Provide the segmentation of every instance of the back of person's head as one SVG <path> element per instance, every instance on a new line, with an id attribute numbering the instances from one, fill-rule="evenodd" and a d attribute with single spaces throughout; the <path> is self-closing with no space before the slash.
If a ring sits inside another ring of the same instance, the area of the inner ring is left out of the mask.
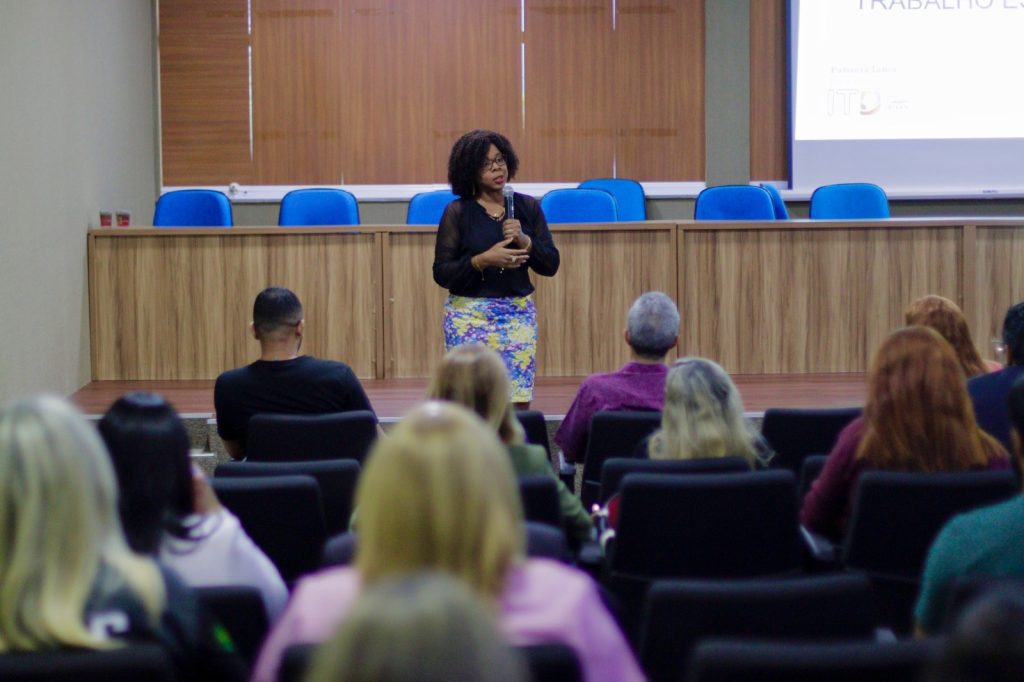
<path id="1" fill-rule="evenodd" d="M 1002 338 L 1008 354 L 1009 364 L 1016 365 L 1024 365 L 1024 301 L 1010 307 L 1005 315 L 1002 330 Z"/>
<path id="2" fill-rule="evenodd" d="M 482 679 L 492 682 L 525 682 L 527 677 L 522 663 L 503 640 L 487 607 L 461 582 L 439 573 L 420 573 L 400 576 L 381 581 L 363 593 L 334 635 L 318 648 L 307 682 L 475 682 Z"/>
<path id="3" fill-rule="evenodd" d="M 643 294 L 632 304 L 628 313 L 627 324 L 630 345 L 636 354 L 642 357 L 654 359 L 664 358 L 677 342 L 680 323 L 680 317 L 677 307 L 670 297 L 661 292 L 654 291 Z"/>
<path id="4" fill-rule="evenodd" d="M 281 287 L 269 287 L 260 292 L 254 301 L 252 322 L 257 335 L 260 340 L 269 340 L 276 336 L 289 335 L 294 332 L 303 318 L 303 308 L 298 298 L 291 290 Z"/>
<path id="5" fill-rule="evenodd" d="M 1002 453 L 1002 447 L 977 427 L 973 407 L 966 389 L 964 373 L 952 348 L 936 331 L 928 327 L 914 326 L 896 330 L 882 344 L 871 362 L 865 411 L 866 428 L 856 454 L 872 468 L 928 472 L 959 471 L 985 466 L 991 457 Z"/>
<path id="6" fill-rule="evenodd" d="M 910 304 L 905 311 L 905 324 L 909 326 L 917 325 L 929 327 L 937 331 L 952 347 L 967 378 L 986 373 L 987 369 L 972 339 L 967 321 L 962 311 L 952 300 L 936 295 L 929 295 L 918 299 Z"/>
<path id="7" fill-rule="evenodd" d="M 152 562 L 132 554 L 125 545 L 116 512 L 117 487 L 111 465 L 98 434 L 65 400 L 47 396 L 16 400 L 0 411 L 0 651 L 41 650 L 68 647 L 100 648 L 111 645 L 101 633 L 91 632 L 85 621 L 85 608 L 102 566 L 118 572 L 141 597 L 152 618 L 161 611 L 164 599 L 161 578 Z"/>
<path id="8" fill-rule="evenodd" d="M 355 562 L 366 585 L 391 575 L 425 569 L 443 570 L 463 579 L 480 593 L 495 598 L 503 588 L 508 569 L 523 556 L 522 508 L 510 459 L 493 430 L 465 408 L 447 402 L 428 402 L 408 413 L 387 438 L 378 440 L 368 459 L 357 490 L 356 501 L 359 511 L 359 543 Z"/>
<path id="9" fill-rule="evenodd" d="M 524 437 L 523 430 L 515 416 L 510 399 L 509 381 L 506 367 L 497 352 L 478 342 L 457 347 L 448 352 L 433 373 L 428 391 L 428 399 L 450 401 L 470 409 L 495 429 L 502 441 L 506 443 L 521 442 Z"/>
<path id="10" fill-rule="evenodd" d="M 188 532 L 183 520 L 194 511 L 194 506 L 188 435 L 183 423 L 171 405 L 160 395 L 138 392 L 126 394 L 112 405 L 99 423 L 99 431 L 108 449 L 120 489 L 119 509 L 121 522 L 130 547 L 135 551 L 145 554 L 157 554 L 165 532 L 180 538 L 187 537 Z"/>
<path id="11" fill-rule="evenodd" d="M 978 598 L 962 615 L 953 634 L 948 640 L 943 652 L 932 668 L 926 679 L 930 682 L 1014 682 L 1024 677 L 1024 595 L 1019 590 L 997 589 Z"/>
<path id="12" fill-rule="evenodd" d="M 669 370 L 666 380 L 662 427 L 650 441 L 649 455 L 657 459 L 694 459 L 710 457 L 743 456 L 754 466 L 758 460 L 761 439 L 757 431 L 745 417 L 742 403 L 736 387 L 727 373 L 713 361 L 697 357 L 687 357 L 676 361 Z"/>

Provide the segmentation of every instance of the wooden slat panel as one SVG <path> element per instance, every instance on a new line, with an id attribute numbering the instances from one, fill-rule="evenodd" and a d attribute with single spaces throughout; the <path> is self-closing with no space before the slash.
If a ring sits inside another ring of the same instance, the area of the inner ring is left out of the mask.
<path id="1" fill-rule="evenodd" d="M 675 250 L 674 226 L 640 232 L 593 232 L 578 228 L 571 231 L 555 231 L 554 238 L 561 254 L 561 268 L 554 278 L 534 277 L 539 330 L 537 365 L 539 374 L 545 376 L 584 375 L 615 370 L 629 360 L 629 349 L 623 338 L 628 308 L 641 293 L 653 290 L 663 291 L 676 300 Z"/>
<path id="2" fill-rule="evenodd" d="M 391 342 L 387 356 L 386 374 L 387 378 L 419 377 L 428 376 L 444 353 L 443 321 L 443 305 L 448 292 L 435 284 L 432 277 L 435 236 L 433 232 L 413 233 L 394 233 L 389 236 L 390 259 L 386 266 L 386 278 L 390 280 L 390 300 L 385 302 L 384 312 L 390 329 Z"/>
<path id="3" fill-rule="evenodd" d="M 250 183 L 255 179 L 250 155 L 247 0 L 173 0 L 159 3 L 159 33 L 163 184 L 168 185 Z"/>
<path id="4" fill-rule="evenodd" d="M 1024 228 L 1011 226 L 987 227 L 979 225 L 976 230 L 976 245 L 977 261 L 974 270 L 976 303 L 973 309 L 965 309 L 965 313 L 972 324 L 972 331 L 976 344 L 984 357 L 992 357 L 991 338 L 1001 337 L 1003 320 L 1008 307 L 1024 300 L 1024 269 L 1020 265 L 1024 260 Z"/>
<path id="5" fill-rule="evenodd" d="M 750 3 L 750 178 L 757 180 L 775 180 L 788 179 L 788 149 L 786 121 L 787 103 L 785 0 L 755 0 Z"/>
<path id="6" fill-rule="evenodd" d="M 618 14 L 614 34 L 614 110 L 617 114 L 616 171 L 617 176 L 641 180 L 702 180 L 705 176 L 704 60 L 705 53 L 704 0 L 618 0 L 616 4 Z"/>
<path id="7" fill-rule="evenodd" d="M 520 154 L 523 160 L 522 179 L 536 182 L 553 181 L 577 181 L 592 177 L 612 177 L 614 170 L 616 118 L 613 108 L 614 78 L 611 3 L 606 0 L 553 0 L 548 2 L 526 3 L 526 124 Z"/>
<path id="8" fill-rule="evenodd" d="M 344 144 L 341 116 L 341 102 L 346 94 L 341 86 L 343 65 L 340 0 L 253 0 L 253 114 L 257 179 L 258 184 L 340 184 L 343 173 L 341 157 Z"/>
<path id="9" fill-rule="evenodd" d="M 750 373 L 866 371 L 871 354 L 888 333 L 902 325 L 902 312 L 908 302 L 931 292 L 957 299 L 960 291 L 959 228 L 883 229 L 853 228 L 846 230 L 685 231 L 682 238 L 683 350 L 718 360 L 729 372 Z"/>
<path id="10" fill-rule="evenodd" d="M 320 357 L 341 359 L 349 363 L 360 377 L 374 376 L 377 312 L 380 308 L 379 255 L 372 234 L 296 235 L 246 235 L 147 237 L 93 240 L 93 281 L 96 292 L 93 310 L 94 377 L 98 379 L 209 379 L 230 368 L 245 364 L 258 357 L 258 347 L 247 331 L 254 296 L 266 286 L 277 285 L 292 288 L 303 302 L 307 324 L 303 351 Z"/>
<path id="11" fill-rule="evenodd" d="M 342 54 L 342 159 L 344 183 L 433 183 L 446 181 L 448 156 L 455 140 L 470 129 L 481 127 L 499 130 L 515 141 L 520 111 L 519 55 L 521 39 L 518 2 L 511 0 L 447 0 L 443 3 L 418 0 L 341 0 L 343 41 Z"/>

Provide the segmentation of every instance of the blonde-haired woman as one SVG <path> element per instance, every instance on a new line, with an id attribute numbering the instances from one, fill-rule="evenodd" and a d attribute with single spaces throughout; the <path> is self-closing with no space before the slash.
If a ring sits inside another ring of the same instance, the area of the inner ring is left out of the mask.
<path id="1" fill-rule="evenodd" d="M 241 679 L 240 663 L 220 648 L 188 589 L 151 561 L 129 551 L 118 520 L 116 482 L 108 457 L 95 430 L 65 401 L 51 396 L 17 400 L 0 411 L 0 595 L 0 652 L 43 651 L 63 648 L 106 649 L 139 640 L 166 644 L 182 676 L 189 679 Z"/>
<path id="2" fill-rule="evenodd" d="M 622 634 L 602 604 L 595 586 L 587 575 L 553 560 L 524 558 L 522 511 L 510 460 L 491 428 L 464 408 L 448 403 L 430 402 L 410 412 L 388 438 L 377 441 L 360 480 L 356 498 L 360 512 L 358 547 L 354 567 L 330 569 L 300 581 L 289 606 L 262 648 L 253 679 L 257 682 L 273 682 L 284 650 L 292 644 L 324 641 L 348 616 L 361 591 L 393 576 L 426 569 L 443 571 L 464 581 L 496 615 L 504 635 L 514 644 L 563 643 L 575 649 L 587 679 L 592 682 L 641 680 L 642 674 Z"/>
<path id="3" fill-rule="evenodd" d="M 665 395 L 661 429 L 650 438 L 647 453 L 653 459 L 692 459 L 737 456 L 743 456 L 752 468 L 770 458 L 770 450 L 756 429 L 744 415 L 744 409 L 736 387 L 727 373 L 716 363 L 700 357 L 688 357 L 675 361 L 666 376 Z"/>
<path id="4" fill-rule="evenodd" d="M 523 429 L 515 415 L 510 399 L 509 378 L 504 364 L 498 353 L 482 344 L 475 343 L 457 347 L 448 352 L 434 373 L 428 391 L 428 398 L 453 402 L 471 410 L 492 427 L 506 447 L 517 476 L 543 475 L 552 477 L 557 482 L 560 505 L 566 528 L 573 542 L 582 542 L 592 536 L 593 525 L 581 502 L 556 476 L 543 447 L 525 443 Z"/>
<path id="5" fill-rule="evenodd" d="M 525 682 L 529 679 L 524 664 L 503 641 L 493 614 L 471 590 L 460 581 L 440 573 L 424 572 L 389 578 L 366 590 L 356 602 L 350 614 L 330 639 L 317 652 L 307 678 L 308 682 L 447 682 L 486 680 L 490 682 Z"/>

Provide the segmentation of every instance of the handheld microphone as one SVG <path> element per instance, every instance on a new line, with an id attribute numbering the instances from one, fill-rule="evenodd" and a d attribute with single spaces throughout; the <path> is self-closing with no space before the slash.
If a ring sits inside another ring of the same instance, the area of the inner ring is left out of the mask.
<path id="1" fill-rule="evenodd" d="M 506 184 L 503 188 L 503 195 L 505 203 L 506 213 L 506 219 L 515 219 L 514 210 L 514 191 L 512 187 Z"/>

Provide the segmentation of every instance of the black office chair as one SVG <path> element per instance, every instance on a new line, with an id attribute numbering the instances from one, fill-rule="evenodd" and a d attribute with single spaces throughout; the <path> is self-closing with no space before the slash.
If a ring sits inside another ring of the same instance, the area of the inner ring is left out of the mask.
<path id="1" fill-rule="evenodd" d="M 662 413 L 654 411 L 601 411 L 594 414 L 591 421 L 583 471 L 581 498 L 585 509 L 589 509 L 599 499 L 602 469 L 605 461 L 611 458 L 627 458 L 632 457 L 637 444 L 660 427 Z"/>
<path id="2" fill-rule="evenodd" d="M 524 658 L 531 682 L 582 682 L 582 673 L 580 663 L 574 651 L 569 646 L 553 644 L 513 647 Z M 318 645 L 304 644 L 290 646 L 284 652 L 278 675 L 278 682 L 301 682 L 305 676 Z"/>
<path id="3" fill-rule="evenodd" d="M 250 537 L 266 554 L 279 570 L 284 580 L 290 584 L 303 574 L 312 571 L 318 566 L 320 553 L 327 536 L 319 484 L 310 476 L 283 476 L 270 478 L 214 478 L 212 484 L 213 490 L 224 506 L 235 514 Z"/>
<path id="4" fill-rule="evenodd" d="M 543 523 L 559 529 L 563 528 L 563 521 L 556 480 L 552 476 L 536 475 L 518 477 L 518 485 L 524 512 L 524 518 L 528 521 Z"/>
<path id="5" fill-rule="evenodd" d="M 829 453 L 835 443 L 837 436 L 848 424 L 861 415 L 862 409 L 858 407 L 843 408 L 811 409 L 791 409 L 773 408 L 766 410 L 761 429 L 762 434 L 776 454 L 769 465 L 774 468 L 786 468 L 799 473 L 803 459 L 810 455 Z"/>
<path id="6" fill-rule="evenodd" d="M 1011 471 L 927 474 L 900 472 L 868 471 L 860 476 L 855 495 L 853 509 L 842 549 L 841 562 L 845 569 L 866 574 L 872 581 L 882 621 L 900 633 L 908 633 L 911 628 L 913 607 L 928 550 L 939 531 L 954 515 L 1009 498 L 1018 492 L 1014 475 Z"/>
<path id="7" fill-rule="evenodd" d="M 788 471 L 767 471 L 754 473 L 673 475 L 661 474 L 631 474 L 623 478 L 616 535 L 609 547 L 605 579 L 608 586 L 622 601 L 625 621 L 630 632 L 635 632 L 643 595 L 652 580 L 662 578 L 743 578 L 792 576 L 802 572 L 802 560 L 795 475 Z"/>
<path id="8" fill-rule="evenodd" d="M 762 682 L 916 682 L 920 680 L 923 671 L 941 651 L 943 640 L 930 639 L 881 643 L 871 642 L 841 643 L 795 643 L 772 641 L 745 641 L 711 640 L 700 643 L 694 650 L 686 679 L 692 682 L 747 682 L 752 679 Z"/>
<path id="9" fill-rule="evenodd" d="M 581 665 L 578 657 L 573 649 L 567 645 L 553 644 L 514 647 L 514 650 L 520 654 L 525 660 L 531 682 L 582 682 L 583 678 Z"/>
<path id="10" fill-rule="evenodd" d="M 790 640 L 872 639 L 876 625 L 869 581 L 864 576 L 836 574 L 832 575 L 772 580 L 710 581 L 703 580 L 659 581 L 652 584 L 647 595 L 641 625 L 638 648 L 641 661 L 652 682 L 680 680 L 693 648 L 700 639 L 710 637 L 774 638 Z"/>
<path id="11" fill-rule="evenodd" d="M 551 453 L 551 449 L 545 417 L 541 411 L 535 410 L 516 410 L 515 415 L 524 429 L 527 442 L 531 444 L 540 445 L 544 447 L 550 461 Z"/>
<path id="12" fill-rule="evenodd" d="M 141 679 L 150 682 L 174 682 L 177 678 L 173 665 L 164 649 L 156 645 L 133 645 L 107 651 L 59 650 L 53 651 L 0 654 L 0 680 L 7 682 L 136 682 Z"/>
<path id="13" fill-rule="evenodd" d="M 804 459 L 800 467 L 799 484 L 799 493 L 802 500 L 811 488 L 823 469 L 827 460 L 827 455 L 810 455 Z"/>
<path id="14" fill-rule="evenodd" d="M 254 662 L 269 628 L 268 616 L 260 591 L 253 587 L 233 586 L 216 586 L 195 588 L 198 599 L 215 620 L 223 626 L 229 633 L 236 650 L 250 668 Z"/>
<path id="15" fill-rule="evenodd" d="M 377 437 L 377 419 L 371 411 L 355 411 L 317 415 L 256 414 L 250 419 L 247 429 L 246 457 L 250 461 L 306 461 L 328 459 L 353 459 L 362 463 Z"/>
<path id="16" fill-rule="evenodd" d="M 747 460 L 739 456 L 715 458 L 704 458 L 688 460 L 660 460 L 615 458 L 605 461 L 601 475 L 599 502 L 603 505 L 620 490 L 622 480 L 626 475 L 634 473 L 665 474 L 737 473 L 750 472 L 751 468 Z"/>
<path id="17" fill-rule="evenodd" d="M 527 521 L 524 525 L 524 531 L 526 535 L 526 555 L 532 558 L 547 558 L 571 564 L 573 560 L 565 535 L 560 529 L 547 524 Z M 350 565 L 354 559 L 357 547 L 357 534 L 346 532 L 331 538 L 325 543 L 321 557 L 321 567 L 326 568 Z"/>
<path id="18" fill-rule="evenodd" d="M 355 490 L 361 468 L 358 462 L 354 460 L 343 459 L 302 462 L 225 462 L 218 465 L 215 471 L 216 478 L 261 477 L 275 477 L 289 475 L 308 475 L 313 477 L 319 485 L 324 507 L 325 520 L 327 534 L 332 535 L 347 530 L 353 506 Z"/>

